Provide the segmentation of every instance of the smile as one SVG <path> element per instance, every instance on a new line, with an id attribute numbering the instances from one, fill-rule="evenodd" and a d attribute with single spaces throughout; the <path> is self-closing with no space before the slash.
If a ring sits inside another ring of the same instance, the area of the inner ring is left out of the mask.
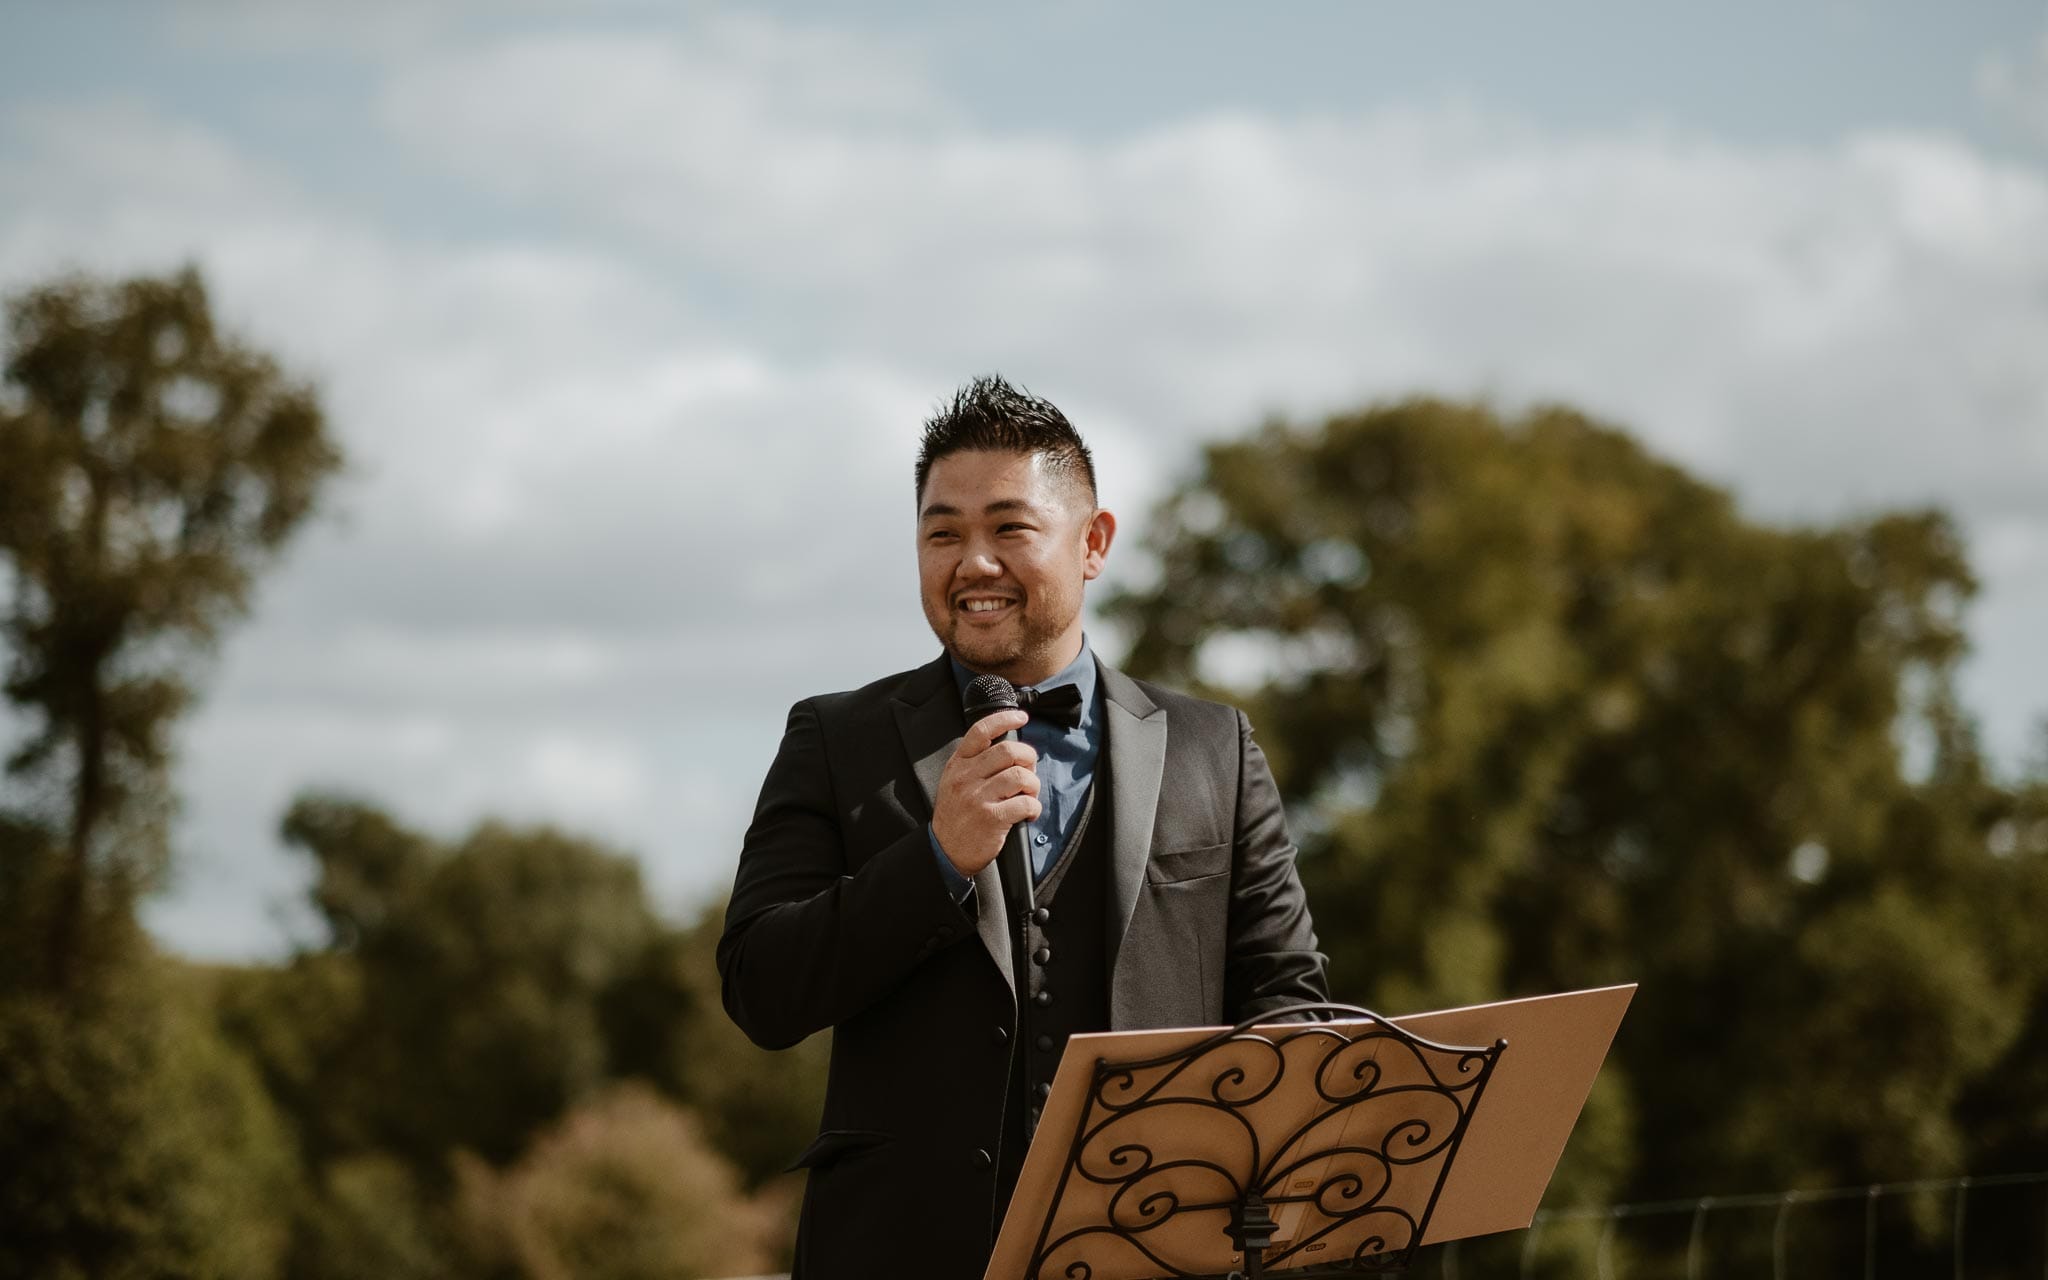
<path id="1" fill-rule="evenodd" d="M 972 614 L 987 614 L 1002 611 L 1016 602 L 1007 598 L 970 597 L 961 600 L 958 607 L 963 611 Z"/>

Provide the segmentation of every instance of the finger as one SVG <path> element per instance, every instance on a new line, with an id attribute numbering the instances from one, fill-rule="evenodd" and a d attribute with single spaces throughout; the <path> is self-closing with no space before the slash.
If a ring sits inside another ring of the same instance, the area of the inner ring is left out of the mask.
<path id="1" fill-rule="evenodd" d="M 1029 715 L 1020 709 L 1009 709 L 992 713 L 971 725 L 963 737 L 956 754 L 976 756 L 986 751 L 995 740 L 1011 730 L 1020 729 L 1029 721 Z"/>
<path id="2" fill-rule="evenodd" d="M 1040 781 L 1034 770 L 1020 766 L 1014 766 L 1000 771 L 985 781 L 982 787 L 982 795 L 990 802 L 1005 800 L 1020 795 L 1036 796 L 1040 789 Z"/>
<path id="3" fill-rule="evenodd" d="M 973 759 L 972 766 L 981 777 L 991 777 L 1003 770 L 1015 767 L 1035 769 L 1039 754 L 1027 744 L 1019 742 L 995 742 Z"/>
<path id="4" fill-rule="evenodd" d="M 991 807 L 991 814 L 1000 821 L 1012 825 L 1022 822 L 1034 821 L 1042 814 L 1043 804 L 1034 796 L 1018 795 L 1002 801 Z"/>

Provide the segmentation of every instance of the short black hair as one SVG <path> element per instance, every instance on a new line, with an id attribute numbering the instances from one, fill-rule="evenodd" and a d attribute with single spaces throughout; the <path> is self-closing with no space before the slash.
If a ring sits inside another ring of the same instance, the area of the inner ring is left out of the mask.
<path id="1" fill-rule="evenodd" d="M 916 465 L 916 493 L 920 501 L 933 463 L 955 453 L 972 450 L 1037 454 L 1048 472 L 1084 487 L 1091 505 L 1098 499 L 1091 451 L 1066 417 L 1054 404 L 1014 386 L 998 375 L 985 375 L 968 382 L 926 422 Z"/>

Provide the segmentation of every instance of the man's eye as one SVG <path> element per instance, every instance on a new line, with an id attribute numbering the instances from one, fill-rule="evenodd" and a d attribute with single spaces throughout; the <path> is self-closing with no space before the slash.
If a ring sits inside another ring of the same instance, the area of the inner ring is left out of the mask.
<path id="1" fill-rule="evenodd" d="M 946 539 L 954 536 L 951 530 L 940 529 L 931 531 L 926 534 L 927 541 L 937 541 Z"/>
<path id="2" fill-rule="evenodd" d="M 998 530 L 998 533 L 1028 531 L 1031 527 L 1025 524 L 1012 522 L 1001 525 Z"/>

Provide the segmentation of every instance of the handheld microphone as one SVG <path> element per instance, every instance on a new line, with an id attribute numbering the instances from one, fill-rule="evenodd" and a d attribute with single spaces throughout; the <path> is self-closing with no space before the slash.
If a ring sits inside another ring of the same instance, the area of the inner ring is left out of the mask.
<path id="1" fill-rule="evenodd" d="M 1007 904 L 1013 913 L 1029 914 L 1033 907 L 1033 880 L 1023 822 L 1012 826 L 998 857 L 998 875 Z M 999 676 L 984 674 L 975 676 L 963 693 L 963 711 L 970 725 L 997 711 L 1018 709 L 1019 703 L 1015 688 L 1009 681 Z M 1014 729 L 1003 736 L 999 741 L 1018 741 L 1019 733 Z"/>

